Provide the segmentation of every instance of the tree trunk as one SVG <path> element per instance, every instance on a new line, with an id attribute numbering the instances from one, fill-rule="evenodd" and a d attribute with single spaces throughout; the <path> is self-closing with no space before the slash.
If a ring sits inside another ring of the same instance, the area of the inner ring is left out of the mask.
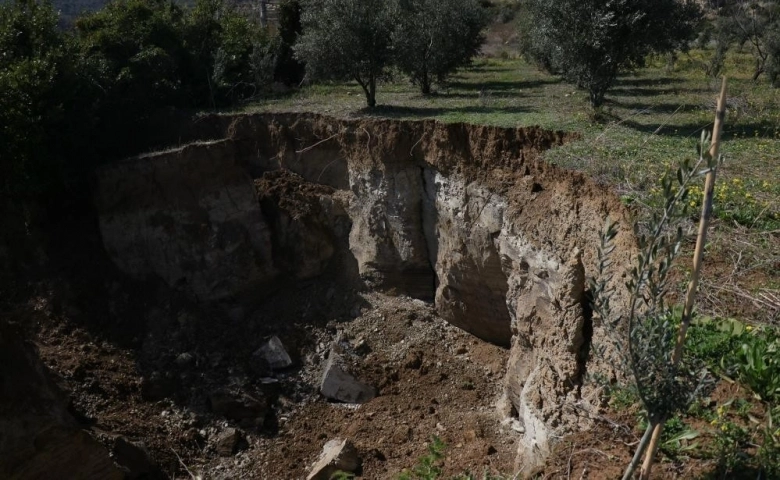
<path id="1" fill-rule="evenodd" d="M 423 95 L 429 95 L 431 92 L 431 79 L 429 74 L 427 70 L 427 65 L 423 67 L 421 79 L 421 91 Z"/>
<path id="2" fill-rule="evenodd" d="M 363 90 L 366 98 L 367 106 L 370 107 L 374 107 L 376 103 L 375 98 L 375 81 L 372 76 L 372 78 L 365 82 L 357 75 L 353 78 L 356 80 Z"/>
<path id="3" fill-rule="evenodd" d="M 372 75 L 369 80 L 368 88 L 367 93 L 367 105 L 372 108 L 376 106 L 376 78 Z"/>
<path id="4" fill-rule="evenodd" d="M 430 80 L 426 78 L 421 83 L 421 91 L 423 95 L 428 95 L 431 93 L 431 89 Z"/>
<path id="5" fill-rule="evenodd" d="M 266 29 L 268 23 L 267 16 L 267 1 L 269 0 L 260 0 L 260 18 L 261 26 Z"/>
<path id="6" fill-rule="evenodd" d="M 756 81 L 763 72 L 763 69 L 757 64 L 760 62 L 756 61 L 757 65 L 753 75 L 752 78 L 753 81 Z"/>
<path id="7" fill-rule="evenodd" d="M 600 89 L 592 89 L 588 91 L 591 105 L 594 109 L 598 109 L 604 102 L 605 92 Z"/>

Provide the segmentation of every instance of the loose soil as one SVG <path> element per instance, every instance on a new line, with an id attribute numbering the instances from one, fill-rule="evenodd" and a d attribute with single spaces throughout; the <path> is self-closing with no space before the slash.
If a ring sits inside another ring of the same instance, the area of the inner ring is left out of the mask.
<path id="1" fill-rule="evenodd" d="M 32 309 L 40 324 L 35 336 L 44 363 L 59 375 L 59 385 L 72 397 L 72 411 L 110 449 L 119 435 L 144 442 L 167 476 L 180 477 L 186 474 L 181 463 L 209 478 L 304 478 L 325 442 L 334 438 L 350 438 L 363 456 L 363 478 L 392 478 L 427 453 L 427 445 L 435 435 L 446 443 L 445 472 L 452 475 L 466 471 L 498 473 L 511 471 L 516 448 L 516 434 L 509 425 L 501 425 L 494 405 L 499 395 L 508 351 L 474 338 L 437 317 L 431 303 L 373 293 L 359 295 L 339 290 L 331 281 L 322 279 L 306 285 L 287 286 L 258 310 L 245 313 L 240 321 L 233 305 L 203 310 L 168 291 L 169 305 L 149 309 L 147 327 L 127 342 L 116 343 L 93 325 L 78 324 L 69 317 L 79 314 L 78 305 L 51 305 L 58 302 L 41 294 Z M 333 348 L 341 352 L 358 378 L 378 387 L 379 396 L 366 405 L 348 405 L 329 402 L 317 393 L 322 366 Z M 208 410 L 208 394 L 224 390 L 267 398 L 272 408 L 261 425 L 227 419 Z M 252 353 L 269 333 L 277 333 L 295 360 L 296 366 L 257 381 Z M 246 434 L 247 447 L 234 457 L 220 457 L 215 450 L 215 439 L 228 427 L 238 427 Z M 106 306 L 122 307 L 143 296 L 153 301 L 155 293 L 140 289 L 130 294 L 127 302 L 107 296 Z M 121 290 L 115 283 L 108 290 Z"/>
<path id="2" fill-rule="evenodd" d="M 394 478 L 424 455 L 433 436 L 439 436 L 447 445 L 442 465 L 446 479 L 465 472 L 513 475 L 518 433 L 500 419 L 494 405 L 500 393 L 508 351 L 475 338 L 440 319 L 429 302 L 375 293 L 360 294 L 338 288 L 332 271 L 328 278 L 302 284 L 281 286 L 275 296 L 251 312 L 237 312 L 235 305 L 219 305 L 205 310 L 161 286 L 154 289 L 117 278 L 106 287 L 93 284 L 95 297 L 89 297 L 87 280 L 63 291 L 63 284 L 39 285 L 39 294 L 15 314 L 36 319 L 37 328 L 31 333 L 47 366 L 57 374 L 58 383 L 72 399 L 71 410 L 88 430 L 111 450 L 119 435 L 144 442 L 167 478 L 189 478 L 185 468 L 209 478 L 304 479 L 326 441 L 336 438 L 350 438 L 364 459 L 360 478 Z M 534 473 L 536 478 L 619 479 L 642 433 L 637 428 L 638 406 L 606 410 L 595 418 L 594 428 L 562 439 L 545 465 Z M 332 404 L 317 392 L 322 367 L 331 350 L 346 358 L 352 374 L 378 388 L 379 396 L 365 405 Z M 210 411 L 207 396 L 216 391 L 247 393 L 270 400 L 272 409 L 261 425 L 231 420 Z M 652 478 L 708 478 L 716 468 L 718 459 L 702 450 L 694 458 L 661 456 Z M 252 352 L 271 333 L 278 335 L 294 358 L 295 367 L 258 381 Z M 229 427 L 240 428 L 247 440 L 235 456 L 221 457 L 215 450 L 216 438 Z M 709 398 L 718 404 L 750 394 L 727 382 L 721 382 Z M 146 326 L 134 330 L 122 327 L 143 311 L 131 305 L 146 302 Z M 102 308 L 119 310 L 113 326 L 99 321 Z M 690 425 L 708 437 L 711 427 L 700 419 Z M 176 363 L 184 352 L 192 356 L 192 361 Z M 164 381 L 153 382 L 163 372 Z"/>

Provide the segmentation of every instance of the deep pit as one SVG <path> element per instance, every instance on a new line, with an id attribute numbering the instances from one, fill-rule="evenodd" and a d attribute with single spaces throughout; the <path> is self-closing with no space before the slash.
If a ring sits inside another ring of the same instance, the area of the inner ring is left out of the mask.
<path id="1" fill-rule="evenodd" d="M 267 115 L 206 116 L 167 136 L 186 145 L 109 164 L 98 171 L 95 200 L 103 245 L 113 263 L 138 284 L 162 283 L 155 297 L 171 301 L 149 301 L 142 337 L 134 340 L 123 375 L 139 377 L 137 400 L 167 424 L 177 417 L 183 440 L 172 440 L 170 429 L 147 430 L 154 422 L 121 433 L 146 442 L 165 473 L 178 468 L 166 446 L 177 445 L 185 461 L 215 476 L 304 479 L 326 440 L 351 436 L 363 458 L 364 478 L 388 478 L 416 460 L 433 434 L 456 443 L 454 473 L 487 465 L 495 471 L 529 473 L 544 462 L 557 438 L 590 426 L 590 417 L 600 408 L 599 389 L 585 380 L 587 374 L 615 378 L 608 351 L 598 358 L 589 356 L 590 346 L 605 337 L 601 319 L 590 317 L 585 278 L 594 274 L 600 234 L 608 218 L 620 226 L 610 274 L 618 285 L 635 247 L 627 212 L 611 190 L 575 173 L 539 161 L 540 153 L 568 141 L 570 134 L 533 128 L 510 129 L 429 121 L 341 120 L 314 115 Z M 356 409 L 328 402 L 316 392 L 326 358 L 337 354 L 344 358 L 344 368 L 374 388 L 379 396 Z M 270 335 L 280 336 L 295 364 L 280 374 L 252 364 L 259 344 Z M 218 455 L 218 438 L 229 427 L 241 427 L 243 446 L 235 460 Z M 122 410 L 124 400 L 92 402 L 86 392 L 75 405 L 86 417 L 101 418 L 101 410 Z M 215 407 L 215 387 L 245 410 L 258 409 L 262 414 L 238 414 Z M 57 364 L 55 350 L 43 347 L 41 356 Z"/>

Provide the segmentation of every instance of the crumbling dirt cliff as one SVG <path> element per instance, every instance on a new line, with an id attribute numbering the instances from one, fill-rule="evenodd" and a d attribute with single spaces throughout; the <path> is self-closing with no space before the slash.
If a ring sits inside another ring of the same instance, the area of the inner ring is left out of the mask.
<path id="1" fill-rule="evenodd" d="M 105 166 L 99 173 L 97 203 L 105 248 L 117 266 L 136 279 L 161 278 L 170 286 L 203 301 L 232 300 L 257 303 L 271 295 L 280 279 L 312 280 L 336 267 L 341 284 L 433 302 L 437 315 L 474 336 L 510 350 L 501 399 L 497 399 L 498 413 L 521 424 L 516 467 L 526 469 L 543 461 L 554 438 L 589 426 L 588 414 L 598 409 L 598 389 L 584 380 L 588 373 L 610 378 L 616 375 L 608 359 L 589 357 L 590 344 L 604 340 L 602 321 L 590 315 L 585 277 L 595 274 L 596 249 L 606 220 L 618 222 L 617 250 L 613 256 L 614 281 L 618 282 L 635 247 L 625 210 L 613 193 L 586 178 L 539 161 L 540 152 L 566 141 L 569 134 L 533 128 L 509 129 L 427 121 L 339 120 L 313 115 L 206 116 L 187 129 L 187 145 Z"/>
<path id="2" fill-rule="evenodd" d="M 636 249 L 627 213 L 610 189 L 539 160 L 541 152 L 567 141 L 572 134 L 542 130 L 373 119 L 336 119 L 315 115 L 267 114 L 261 115 L 210 115 L 160 130 L 155 143 L 166 148 L 105 165 L 95 173 L 94 215 L 60 217 L 45 248 L 31 250 L 44 274 L 25 288 L 9 288 L 0 328 L 5 378 L 0 431 L 0 473 L 11 478 L 44 477 L 55 462 L 85 477 L 186 478 L 190 471 L 211 478 L 299 479 L 313 475 L 323 445 L 350 445 L 348 462 L 362 478 L 393 478 L 425 453 L 433 435 L 449 445 L 443 460 L 445 473 L 532 474 L 564 435 L 589 428 L 602 403 L 594 377 L 608 380 L 617 376 L 609 350 L 591 356 L 592 345 L 606 346 L 604 320 L 590 314 L 586 279 L 596 273 L 596 252 L 605 222 L 617 221 L 619 231 L 610 274 L 616 287 Z M 624 299 L 614 297 L 613 310 L 620 312 Z M 38 349 L 21 343 L 22 337 L 32 338 Z M 5 322 L 21 328 L 6 331 Z"/>

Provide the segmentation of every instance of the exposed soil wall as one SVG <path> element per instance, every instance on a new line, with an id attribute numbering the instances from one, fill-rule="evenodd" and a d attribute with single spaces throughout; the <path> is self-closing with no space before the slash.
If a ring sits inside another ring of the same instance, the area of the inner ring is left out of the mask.
<path id="1" fill-rule="evenodd" d="M 90 478 L 123 479 L 124 474 L 114 463 L 105 449 L 85 432 L 80 429 L 76 421 L 68 411 L 68 399 L 57 387 L 39 358 L 34 347 L 23 340 L 23 336 L 4 322 L 0 322 L 0 399 L 0 477 L 14 479 L 37 478 Z"/>
<path id="2" fill-rule="evenodd" d="M 585 372 L 615 376 L 609 358 L 589 358 L 589 345 L 605 338 L 600 320 L 589 318 L 585 277 L 594 274 L 599 237 L 607 218 L 620 223 L 613 261 L 615 282 L 619 282 L 635 246 L 626 212 L 613 193 L 582 176 L 538 161 L 540 152 L 566 141 L 568 134 L 533 128 L 509 129 L 428 121 L 340 120 L 314 115 L 269 115 L 205 116 L 187 131 L 187 146 L 123 161 L 100 169 L 96 201 L 106 250 L 121 269 L 137 279 L 156 277 L 203 300 L 265 298 L 281 278 L 315 278 L 337 262 L 344 281 L 366 288 L 433 301 L 438 315 L 478 337 L 511 349 L 500 412 L 521 422 L 525 432 L 518 448 L 518 468 L 530 469 L 548 454 L 552 438 L 589 425 L 582 413 L 598 407 L 597 389 L 584 383 Z M 612 302 L 619 311 L 621 298 Z"/>

